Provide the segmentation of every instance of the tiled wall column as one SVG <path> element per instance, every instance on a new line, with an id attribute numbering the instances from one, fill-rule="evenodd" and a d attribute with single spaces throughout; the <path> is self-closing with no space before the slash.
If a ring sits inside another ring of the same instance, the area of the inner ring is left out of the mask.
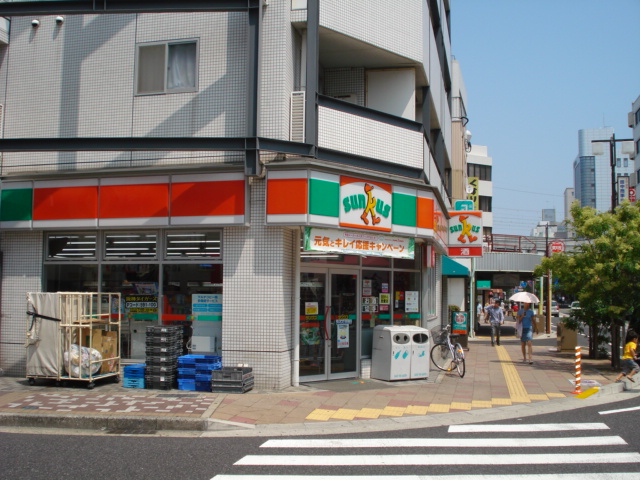
<path id="1" fill-rule="evenodd" d="M 43 243 L 42 232 L 32 232 L 3 232 L 0 236 L 0 251 L 2 251 L 2 270 L 0 300 L 0 366 L 4 371 L 5 375 L 22 376 L 26 375 L 26 351 L 24 345 L 26 337 L 26 292 L 41 292 L 42 260 Z"/>
<path id="2" fill-rule="evenodd" d="M 223 325 L 222 352 L 224 366 L 230 366 L 245 363 L 252 367 L 257 389 L 282 389 L 291 385 L 292 342 L 293 288 L 293 230 L 280 227 L 265 227 L 265 179 L 253 179 L 250 188 L 250 227 L 224 228 L 223 252 L 224 258 Z"/>

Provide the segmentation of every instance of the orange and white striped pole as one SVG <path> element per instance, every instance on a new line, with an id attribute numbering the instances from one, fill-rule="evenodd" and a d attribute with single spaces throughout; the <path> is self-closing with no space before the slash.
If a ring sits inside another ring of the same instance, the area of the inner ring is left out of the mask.
<path id="1" fill-rule="evenodd" d="M 575 348 L 575 390 L 571 394 L 578 394 L 582 393 L 581 388 L 581 347 L 577 346 Z"/>

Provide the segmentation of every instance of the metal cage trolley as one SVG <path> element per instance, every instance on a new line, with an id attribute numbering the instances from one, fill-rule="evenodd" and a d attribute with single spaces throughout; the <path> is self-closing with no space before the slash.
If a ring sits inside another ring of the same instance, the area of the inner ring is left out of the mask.
<path id="1" fill-rule="evenodd" d="M 34 385 L 37 379 L 54 379 L 58 385 L 63 385 L 68 381 L 87 383 L 87 388 L 94 388 L 96 380 L 109 378 L 118 383 L 120 379 L 121 319 L 121 297 L 119 293 L 96 293 L 76 292 L 38 293 L 27 293 L 26 376 L 30 385 Z"/>

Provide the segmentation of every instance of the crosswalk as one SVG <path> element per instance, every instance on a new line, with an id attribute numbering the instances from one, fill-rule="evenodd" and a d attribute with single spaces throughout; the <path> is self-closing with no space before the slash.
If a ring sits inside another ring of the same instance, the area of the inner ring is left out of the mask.
<path id="1" fill-rule="evenodd" d="M 503 480 L 514 478 L 522 480 L 640 480 L 640 453 L 634 451 L 622 437 L 610 434 L 608 426 L 603 423 L 567 423 L 519 424 L 495 425 L 476 424 L 450 426 L 446 436 L 421 438 L 317 438 L 271 439 L 260 445 L 260 454 L 247 454 L 234 463 L 229 473 L 217 475 L 211 480 L 371 480 L 377 478 L 388 480 Z"/>

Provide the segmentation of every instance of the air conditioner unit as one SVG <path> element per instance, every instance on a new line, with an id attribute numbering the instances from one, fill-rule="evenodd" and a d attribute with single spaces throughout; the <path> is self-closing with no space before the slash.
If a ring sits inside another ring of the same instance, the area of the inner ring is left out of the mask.
<path id="1" fill-rule="evenodd" d="M 304 127 L 305 121 L 305 91 L 296 91 L 291 93 L 290 114 L 290 141 L 304 143 L 305 139 L 305 131 Z"/>

